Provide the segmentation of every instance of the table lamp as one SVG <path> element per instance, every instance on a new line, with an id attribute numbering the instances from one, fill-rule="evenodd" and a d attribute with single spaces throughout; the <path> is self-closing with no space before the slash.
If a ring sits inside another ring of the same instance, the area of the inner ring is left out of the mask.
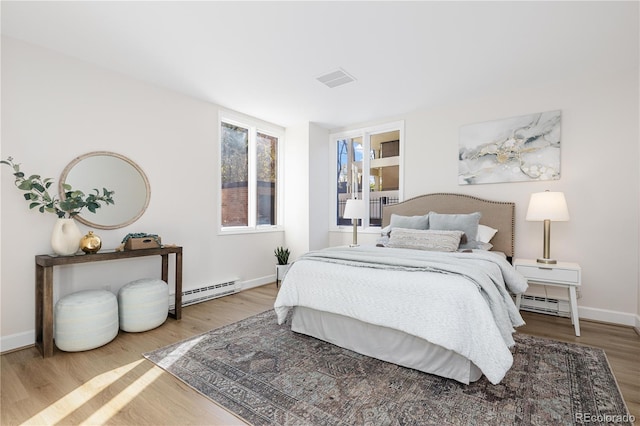
<path id="1" fill-rule="evenodd" d="M 358 219 L 364 218 L 365 212 L 365 204 L 364 200 L 356 199 L 347 199 L 345 207 L 343 217 L 347 219 L 352 219 L 353 227 L 353 241 L 350 247 L 354 247 L 358 246 L 357 239 L 357 229 Z"/>
<path id="2" fill-rule="evenodd" d="M 551 192 L 547 190 L 546 192 L 533 193 L 531 196 L 526 217 L 526 221 L 544 221 L 543 257 L 537 259 L 537 263 L 550 264 L 556 264 L 557 260 L 550 258 L 550 231 L 551 221 L 569 221 L 569 213 L 564 194 L 561 192 Z"/>

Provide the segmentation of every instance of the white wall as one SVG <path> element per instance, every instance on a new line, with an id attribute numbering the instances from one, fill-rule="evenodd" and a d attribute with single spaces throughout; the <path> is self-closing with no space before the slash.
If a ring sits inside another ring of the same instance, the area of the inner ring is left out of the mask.
<path id="1" fill-rule="evenodd" d="M 291 261 L 308 251 L 323 248 L 329 246 L 328 235 L 328 228 L 329 224 L 327 204 L 329 189 L 328 147 L 327 142 L 329 135 L 328 130 L 312 123 L 306 123 L 301 125 L 288 128 L 286 132 L 287 147 L 285 153 L 285 224 L 286 245 L 291 251 Z"/>
<path id="2" fill-rule="evenodd" d="M 103 248 L 115 248 L 128 232 L 158 233 L 165 242 L 184 246 L 184 290 L 237 277 L 246 287 L 273 281 L 275 277 L 273 249 L 284 242 L 283 232 L 218 236 L 218 107 L 116 74 L 44 49 L 2 37 L 2 159 L 12 155 L 26 172 L 55 178 L 56 182 L 64 167 L 77 156 L 91 151 L 104 150 L 117 152 L 130 158 L 143 168 L 149 179 L 152 193 L 148 209 L 141 219 L 127 228 L 116 230 L 94 230 L 103 238 Z M 34 255 L 51 252 L 49 241 L 56 215 L 30 211 L 19 190 L 14 187 L 10 168 L 1 166 L 1 199 L 1 351 L 34 342 Z M 55 268 L 56 297 L 85 288 L 109 288 L 114 292 L 127 281 L 143 277 L 160 277 L 159 257 Z M 80 223 L 81 232 L 90 230 Z"/>
<path id="3" fill-rule="evenodd" d="M 287 142 L 285 152 L 285 169 L 284 184 L 285 206 L 284 210 L 286 225 L 285 229 L 286 239 L 286 245 L 291 251 L 290 261 L 294 260 L 309 250 L 309 161 L 309 122 L 293 127 L 287 128 L 285 138 Z"/>
<path id="4" fill-rule="evenodd" d="M 329 175 L 332 175 L 331 170 L 328 166 L 330 157 L 327 142 L 329 135 L 329 131 L 317 125 L 311 124 L 309 131 L 309 140 L 310 144 L 309 155 L 309 171 L 310 181 L 309 190 L 311 197 L 309 205 L 310 211 L 309 230 L 310 250 L 315 250 L 327 247 L 329 244 L 329 212 L 327 205 L 329 198 Z"/>
<path id="5" fill-rule="evenodd" d="M 405 199 L 421 194 L 435 192 L 460 192 L 490 199 L 516 202 L 516 257 L 534 258 L 542 256 L 542 224 L 524 220 L 530 194 L 548 189 L 565 192 L 571 217 L 571 221 L 551 224 L 551 255 L 560 260 L 578 262 L 583 267 L 583 285 L 579 302 L 581 317 L 632 325 L 637 324 L 640 306 L 638 262 L 639 256 L 639 142 L 638 73 L 603 76 L 596 80 L 582 80 L 577 75 L 575 79 L 543 87 L 534 87 L 435 109 L 417 111 L 401 118 L 405 118 Z M 562 110 L 561 179 L 556 181 L 458 186 L 457 176 L 458 132 L 461 125 L 556 109 Z M 332 233 L 331 244 L 344 244 L 347 234 Z M 372 242 L 376 236 L 362 235 L 360 240 Z"/>

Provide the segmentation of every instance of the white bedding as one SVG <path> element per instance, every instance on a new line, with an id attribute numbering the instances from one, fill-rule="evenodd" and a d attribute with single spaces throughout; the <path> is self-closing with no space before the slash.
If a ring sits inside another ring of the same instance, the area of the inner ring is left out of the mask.
<path id="1" fill-rule="evenodd" d="M 524 323 L 506 288 L 515 293 L 523 293 L 527 287 L 526 281 L 502 256 L 489 252 L 458 253 L 423 252 L 415 250 L 373 247 L 351 248 L 334 248 L 308 253 L 292 265 L 283 282 L 274 306 L 280 324 L 284 321 L 290 307 L 301 306 L 354 318 L 367 323 L 388 327 L 416 336 L 455 352 L 472 361 L 493 384 L 500 383 L 513 361 L 509 348 L 515 343 L 512 338 L 513 328 Z"/>

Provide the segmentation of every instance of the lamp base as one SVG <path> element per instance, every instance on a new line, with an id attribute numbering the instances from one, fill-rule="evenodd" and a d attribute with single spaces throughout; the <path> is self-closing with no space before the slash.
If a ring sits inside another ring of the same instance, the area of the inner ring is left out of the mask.
<path id="1" fill-rule="evenodd" d="M 352 244 L 350 244 L 350 247 L 356 247 L 358 246 L 357 237 L 357 219 L 352 219 L 353 225 L 353 237 Z"/>
<path id="2" fill-rule="evenodd" d="M 537 263 L 548 264 L 557 264 L 557 260 L 553 259 L 543 258 L 538 258 L 537 261 Z"/>

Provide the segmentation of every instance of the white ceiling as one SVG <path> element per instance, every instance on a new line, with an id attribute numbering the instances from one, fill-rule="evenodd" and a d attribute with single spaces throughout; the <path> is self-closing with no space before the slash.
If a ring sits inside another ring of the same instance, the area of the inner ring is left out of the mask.
<path id="1" fill-rule="evenodd" d="M 439 106 L 465 99 L 584 76 L 638 69 L 638 2 L 336 2 L 179 2 L 1 1 L 2 34 L 45 47 L 121 73 L 284 126 L 310 121 L 331 128 L 400 115 L 421 108 Z M 356 82 L 330 89 L 314 78 L 339 66 L 355 77 Z"/>

